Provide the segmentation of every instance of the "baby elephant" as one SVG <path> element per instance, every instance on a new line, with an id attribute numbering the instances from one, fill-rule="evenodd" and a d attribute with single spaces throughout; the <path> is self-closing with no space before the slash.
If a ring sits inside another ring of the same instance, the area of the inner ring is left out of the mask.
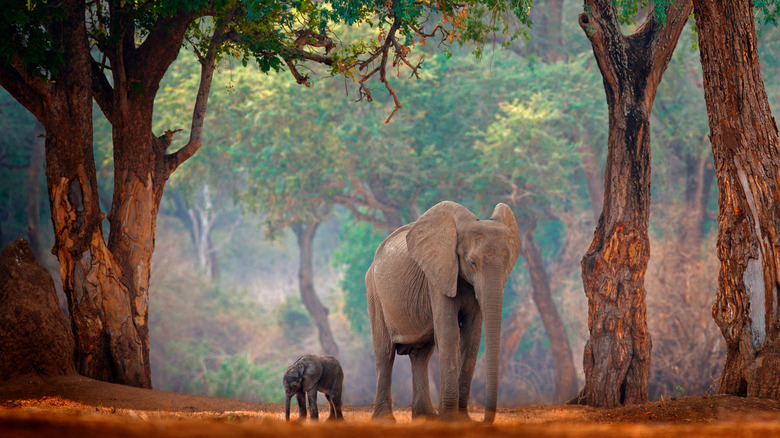
<path id="1" fill-rule="evenodd" d="M 343 419 L 341 399 L 343 379 L 343 372 L 338 360 L 331 356 L 304 355 L 287 368 L 283 380 L 285 391 L 285 418 L 288 422 L 290 418 L 290 407 L 292 395 L 296 396 L 299 409 L 299 421 L 306 419 L 306 399 L 304 393 L 308 394 L 308 401 L 312 419 L 318 419 L 317 398 L 317 391 L 324 393 L 330 407 L 330 413 L 329 420 Z"/>

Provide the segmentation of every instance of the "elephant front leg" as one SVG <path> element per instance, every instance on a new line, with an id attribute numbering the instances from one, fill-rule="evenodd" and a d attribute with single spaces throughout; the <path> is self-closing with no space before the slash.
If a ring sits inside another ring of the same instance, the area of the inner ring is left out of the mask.
<path id="1" fill-rule="evenodd" d="M 306 406 L 306 401 L 305 396 L 303 392 L 297 392 L 296 395 L 297 405 L 298 403 L 299 414 L 298 421 L 304 421 L 307 415 Z"/>
<path id="2" fill-rule="evenodd" d="M 482 320 L 481 312 L 476 312 L 475 314 L 466 316 L 461 322 L 461 333 L 460 352 L 462 361 L 459 378 L 459 396 L 458 411 L 468 419 L 468 403 L 473 376 L 480 344 Z"/>
<path id="3" fill-rule="evenodd" d="M 457 311 L 451 299 L 442 295 L 433 304 L 435 341 L 439 352 L 440 370 L 440 401 L 439 418 L 446 420 L 458 420 L 458 410 L 459 392 L 458 383 L 460 371 L 460 332 L 457 317 Z"/>
<path id="4" fill-rule="evenodd" d="M 430 396 L 430 388 L 428 372 L 428 364 L 435 345 L 432 343 L 419 348 L 415 348 L 411 350 L 409 355 L 411 363 L 411 367 L 413 386 L 412 415 L 413 418 L 420 416 L 431 416 L 435 415 Z"/>
<path id="5" fill-rule="evenodd" d="M 310 414 L 310 418 L 314 420 L 318 420 L 317 394 L 317 388 L 315 387 L 308 392 L 308 398 Z"/>

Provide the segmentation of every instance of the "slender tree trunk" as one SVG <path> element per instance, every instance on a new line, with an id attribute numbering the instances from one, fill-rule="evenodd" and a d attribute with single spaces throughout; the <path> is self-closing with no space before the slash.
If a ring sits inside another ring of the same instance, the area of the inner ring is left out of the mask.
<path id="1" fill-rule="evenodd" d="M 549 277 L 540 250 L 533 237 L 536 222 L 531 222 L 531 226 L 525 229 L 521 253 L 526 259 L 531 280 L 533 293 L 533 299 L 539 312 L 549 341 L 553 363 L 555 388 L 554 401 L 561 404 L 575 396 L 578 390 L 578 383 L 574 366 L 573 356 L 564 325 L 553 300 Z"/>
<path id="2" fill-rule="evenodd" d="M 588 324 L 590 336 L 585 348 L 583 360 L 586 381 L 585 386 L 574 401 L 591 405 L 610 407 L 647 401 L 651 340 L 647 329 L 644 278 L 649 257 L 648 225 L 650 198 L 650 115 L 657 88 L 691 8 L 690 3 L 667 7 L 666 23 L 662 24 L 651 15 L 636 32 L 628 36 L 622 34 L 614 5 L 607 0 L 585 0 L 586 11 L 579 16 L 580 25 L 590 41 L 603 78 L 609 111 L 609 131 L 605 186 L 604 207 L 591 244 L 581 263 L 584 289 L 588 300 Z"/>
<path id="3" fill-rule="evenodd" d="M 780 246 L 780 145 L 776 122 L 771 113 L 760 72 L 752 2 L 748 0 L 708 1 L 695 0 L 694 4 L 713 152 L 719 191 L 719 215 L 718 256 L 721 262 L 716 300 L 711 311 L 726 341 L 727 353 L 719 388 L 719 393 L 780 399 Z"/>
<path id="4" fill-rule="evenodd" d="M 312 255 L 313 241 L 319 222 L 305 225 L 294 225 L 293 230 L 298 240 L 300 261 L 299 270 L 299 287 L 302 300 L 306 308 L 313 319 L 318 330 L 320 343 L 325 354 L 333 356 L 338 356 L 338 347 L 333 336 L 328 320 L 328 311 L 318 298 L 314 287 L 313 276 Z"/>
<path id="5" fill-rule="evenodd" d="M 40 220 L 40 209 L 39 207 L 41 199 L 40 186 L 40 179 L 44 169 L 45 153 L 45 130 L 43 126 L 40 122 L 36 121 L 32 133 L 30 165 L 28 169 L 26 186 L 27 190 L 27 195 L 26 216 L 27 220 L 26 231 L 28 241 L 39 264 L 45 264 L 45 253 L 41 239 Z"/>

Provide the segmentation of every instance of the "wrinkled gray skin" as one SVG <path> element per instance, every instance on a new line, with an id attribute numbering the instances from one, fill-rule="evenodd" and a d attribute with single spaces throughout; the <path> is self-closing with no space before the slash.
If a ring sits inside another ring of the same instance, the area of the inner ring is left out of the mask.
<path id="1" fill-rule="evenodd" d="M 490 220 L 480 220 L 466 208 L 454 202 L 444 201 L 432 207 L 417 220 L 396 230 L 377 249 L 374 260 L 366 275 L 367 298 L 376 365 L 377 383 L 373 417 L 393 421 L 391 391 L 391 377 L 395 354 L 409 355 L 412 367 L 413 392 L 412 411 L 413 417 L 434 415 L 428 380 L 428 363 L 434 347 L 438 348 L 440 360 L 440 396 L 439 417 L 446 420 L 468 420 L 467 407 L 480 341 L 483 320 L 485 328 L 487 385 L 485 422 L 492 422 L 496 412 L 499 348 L 503 288 L 520 252 L 520 238 L 515 218 L 508 206 L 502 203 L 496 206 Z"/>
<path id="2" fill-rule="evenodd" d="M 285 391 L 285 420 L 290 421 L 290 407 L 292 395 L 296 395 L 299 412 L 298 421 L 304 420 L 307 414 L 306 407 L 306 394 L 307 396 L 312 420 L 318 419 L 317 396 L 318 391 L 324 393 L 330 407 L 330 415 L 328 420 L 336 420 L 343 419 L 341 398 L 343 381 L 343 372 L 338 360 L 331 356 L 304 355 L 287 368 L 283 380 Z"/>

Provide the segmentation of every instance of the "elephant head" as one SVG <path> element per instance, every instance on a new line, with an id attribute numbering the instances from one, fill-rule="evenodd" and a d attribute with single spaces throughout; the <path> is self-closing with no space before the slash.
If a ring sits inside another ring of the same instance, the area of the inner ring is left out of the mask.
<path id="1" fill-rule="evenodd" d="M 457 294 L 459 278 L 471 285 L 481 310 L 484 329 L 487 392 L 485 422 L 492 422 L 496 411 L 502 303 L 504 285 L 516 262 L 521 247 L 520 236 L 514 215 L 506 204 L 500 203 L 496 206 L 489 220 L 480 220 L 466 208 L 454 202 L 444 201 L 432 207 L 412 225 L 406 237 L 409 253 L 425 274 L 429 289 L 453 298 Z"/>

